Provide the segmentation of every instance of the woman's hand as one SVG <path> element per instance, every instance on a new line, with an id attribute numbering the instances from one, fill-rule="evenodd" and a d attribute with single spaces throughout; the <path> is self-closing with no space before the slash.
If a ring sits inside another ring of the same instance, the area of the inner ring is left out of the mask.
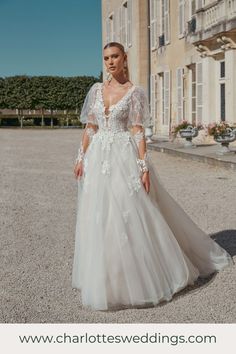
<path id="1" fill-rule="evenodd" d="M 78 179 L 83 175 L 83 163 L 81 160 L 79 163 L 78 161 L 75 165 L 74 170 L 75 178 Z"/>
<path id="2" fill-rule="evenodd" d="M 150 184 L 149 171 L 145 172 L 144 172 L 141 179 L 145 189 L 148 194 L 150 190 Z"/>

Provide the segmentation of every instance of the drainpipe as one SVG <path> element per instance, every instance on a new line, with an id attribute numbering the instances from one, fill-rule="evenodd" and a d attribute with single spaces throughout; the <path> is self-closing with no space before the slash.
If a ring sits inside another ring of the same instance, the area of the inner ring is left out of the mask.
<path id="1" fill-rule="evenodd" d="M 148 73 L 147 78 L 148 96 L 149 108 L 151 108 L 151 94 L 150 83 L 151 65 L 151 59 L 150 50 L 151 46 L 150 39 L 150 31 L 151 33 L 150 24 L 150 0 L 147 1 L 148 12 L 147 16 L 148 20 L 148 30 L 147 32 L 148 36 L 147 40 L 148 46 L 148 51 L 147 49 L 148 55 Z M 153 126 L 152 126 L 145 128 L 145 135 L 147 139 L 146 141 L 150 143 L 151 142 L 152 142 L 151 138 L 153 134 Z M 154 125 L 154 121 L 155 117 L 152 117 L 152 122 Z"/>
<path id="2" fill-rule="evenodd" d="M 148 46 L 148 73 L 147 82 L 148 92 L 149 106 L 151 101 L 150 82 L 151 65 L 150 46 L 151 46 L 150 41 L 150 0 L 147 1 L 148 5 L 148 36 L 147 40 Z"/>

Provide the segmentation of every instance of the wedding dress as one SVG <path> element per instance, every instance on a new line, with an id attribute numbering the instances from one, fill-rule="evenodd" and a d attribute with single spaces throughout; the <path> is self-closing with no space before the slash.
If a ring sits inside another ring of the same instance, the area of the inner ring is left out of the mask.
<path id="1" fill-rule="evenodd" d="M 106 310 L 118 306 L 155 305 L 162 301 L 169 301 L 174 294 L 195 281 L 200 276 L 204 277 L 234 263 L 230 255 L 197 226 L 165 189 L 158 174 L 151 161 L 148 160 L 151 192 L 147 193 L 141 181 L 142 172 L 137 162 L 139 155 L 139 146 L 142 136 L 137 133 L 133 135 L 130 128 L 135 125 L 144 128 L 150 124 L 150 118 L 147 97 L 142 87 L 133 85 L 117 103 L 111 106 L 107 116 L 103 96 L 103 83 L 95 83 L 90 89 L 85 99 L 81 113 L 81 122 L 95 124 L 98 129 L 94 131 L 86 126 L 90 142 L 83 159 L 84 172 L 78 183 L 78 196 L 74 259 L 72 275 L 72 287 L 81 289 L 82 304 L 96 310 Z"/>

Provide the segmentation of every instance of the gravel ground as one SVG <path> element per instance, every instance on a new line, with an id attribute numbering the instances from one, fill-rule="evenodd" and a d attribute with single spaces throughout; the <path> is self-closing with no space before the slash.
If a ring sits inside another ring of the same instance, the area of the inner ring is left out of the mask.
<path id="1" fill-rule="evenodd" d="M 77 185 L 73 173 L 73 165 L 79 144 L 82 132 L 76 129 L 46 130 L 1 129 L 0 134 L 1 219 L 0 252 L 1 305 L 0 312 L 0 323 L 7 323 L 123 323 L 236 323 L 235 297 L 236 293 L 236 266 L 228 267 L 203 282 L 199 282 L 193 287 L 188 287 L 174 296 L 172 301 L 147 309 L 132 309 L 108 312 L 87 310 L 81 306 L 80 291 L 71 288 L 71 276 L 73 256 L 76 214 Z M 209 166 L 200 162 L 186 160 L 158 152 L 151 151 L 151 156 L 167 189 L 192 218 L 202 229 L 210 234 L 235 257 L 236 251 L 236 173 L 219 167 Z"/>

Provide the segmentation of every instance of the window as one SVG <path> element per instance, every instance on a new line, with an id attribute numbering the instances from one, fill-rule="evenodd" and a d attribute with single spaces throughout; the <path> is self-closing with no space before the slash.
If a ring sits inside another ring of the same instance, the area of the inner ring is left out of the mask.
<path id="1" fill-rule="evenodd" d="M 158 1 L 156 0 L 151 0 L 150 5 L 150 26 L 151 46 L 151 50 L 155 50 L 157 47 L 157 9 Z"/>
<path id="2" fill-rule="evenodd" d="M 110 14 L 107 20 L 106 25 L 106 43 L 113 41 L 115 41 L 115 28 L 114 13 L 113 13 L 111 14 Z"/>
<path id="3" fill-rule="evenodd" d="M 128 3 L 128 20 L 127 18 L 128 24 L 127 23 L 128 30 L 127 38 L 128 42 L 128 46 L 131 47 L 132 45 L 132 0 L 129 0 Z"/>
<path id="4" fill-rule="evenodd" d="M 123 45 L 126 51 L 128 48 L 128 42 L 129 40 L 129 45 L 131 45 L 131 32 L 132 34 L 131 21 L 132 13 L 130 12 L 131 10 L 131 6 L 129 5 L 128 7 L 128 1 L 125 1 L 119 9 L 119 25 L 120 29 L 119 34 L 119 39 L 120 41 Z"/>
<path id="5" fill-rule="evenodd" d="M 225 61 L 221 61 L 220 64 L 220 78 L 225 78 Z"/>
<path id="6" fill-rule="evenodd" d="M 184 69 L 182 68 L 177 68 L 176 74 L 176 78 L 177 90 L 176 89 L 177 95 L 177 122 L 179 122 L 183 120 L 184 118 L 184 86 L 183 79 Z"/>
<path id="7" fill-rule="evenodd" d="M 179 0 L 178 13 L 178 29 L 179 37 L 183 38 L 185 30 L 185 0 Z"/>
<path id="8" fill-rule="evenodd" d="M 161 98 L 162 106 L 161 104 L 162 117 L 161 121 L 162 125 L 169 125 L 170 117 L 170 71 L 165 71 L 165 72 L 158 74 L 160 75 L 161 91 Z"/>
<path id="9" fill-rule="evenodd" d="M 159 37 L 159 47 L 167 44 L 170 43 L 170 1 L 168 0 L 157 0 L 157 26 L 157 30 Z"/>
<path id="10" fill-rule="evenodd" d="M 202 122 L 203 108 L 203 75 L 202 62 L 198 62 L 197 64 L 196 62 L 196 111 L 197 115 L 196 119 L 197 123 L 201 123 Z"/>
<path id="11" fill-rule="evenodd" d="M 225 121 L 225 61 L 223 60 L 219 62 L 220 66 L 220 101 L 220 116 L 222 121 Z"/>
<path id="12" fill-rule="evenodd" d="M 192 64 L 191 69 L 190 67 L 192 75 L 191 80 L 191 97 L 192 115 L 192 123 L 196 124 L 196 64 Z"/>
<path id="13" fill-rule="evenodd" d="M 221 120 L 224 121 L 225 121 L 225 83 L 221 83 L 220 86 L 220 106 Z"/>
<path id="14" fill-rule="evenodd" d="M 151 108 L 151 115 L 153 124 L 155 125 L 156 121 L 157 109 L 157 91 L 158 93 L 157 86 L 157 74 L 151 74 Z"/>

